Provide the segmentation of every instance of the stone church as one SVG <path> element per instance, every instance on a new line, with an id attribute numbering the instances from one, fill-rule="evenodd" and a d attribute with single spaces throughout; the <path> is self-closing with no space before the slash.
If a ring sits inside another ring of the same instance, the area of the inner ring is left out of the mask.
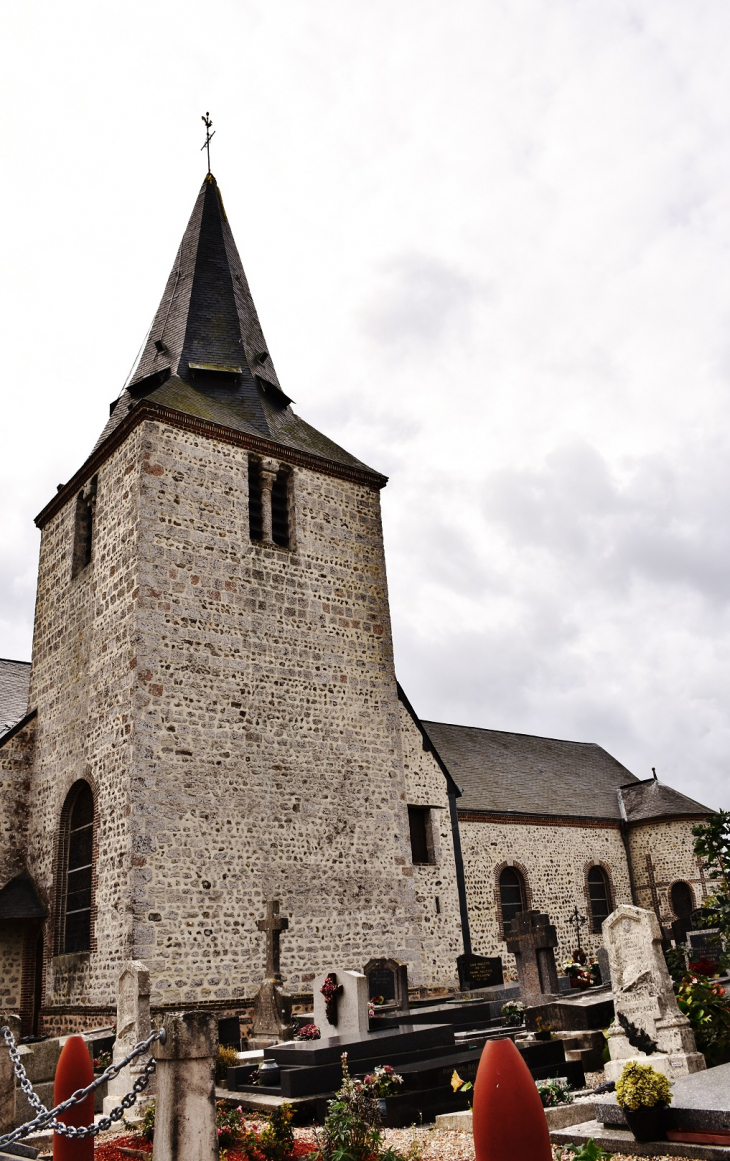
<path id="1" fill-rule="evenodd" d="M 21 1011 L 24 1032 L 57 1032 L 103 1024 L 115 1010 L 117 976 L 123 960 L 141 959 L 150 967 L 154 1010 L 190 1005 L 225 1013 L 245 1011 L 264 973 L 264 938 L 257 926 L 267 899 L 278 898 L 290 926 L 281 944 L 284 983 L 305 998 L 315 975 L 333 965 L 361 967 L 373 956 L 391 956 L 406 963 L 413 987 L 456 988 L 456 957 L 465 949 L 503 957 L 507 976 L 514 967 L 503 942 L 505 922 L 527 907 L 549 912 L 566 954 L 575 941 L 568 919 L 576 906 L 585 919 L 583 945 L 598 947 L 602 919 L 622 901 L 653 908 L 665 927 L 700 904 L 705 891 L 702 867 L 693 856 L 691 826 L 710 811 L 654 779 L 640 781 L 599 746 L 420 720 L 395 678 L 379 497 L 387 479 L 299 418 L 275 372 L 215 178 L 204 180 L 138 364 L 89 457 L 36 518 L 41 538 L 32 662 L 0 661 L 0 1009 Z"/>

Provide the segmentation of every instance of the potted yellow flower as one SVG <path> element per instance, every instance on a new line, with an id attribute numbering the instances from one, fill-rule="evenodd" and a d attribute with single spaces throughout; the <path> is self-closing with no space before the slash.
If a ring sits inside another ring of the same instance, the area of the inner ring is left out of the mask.
<path id="1" fill-rule="evenodd" d="M 635 1061 L 626 1063 L 616 1085 L 616 1093 L 617 1103 L 622 1107 L 627 1122 L 636 1140 L 640 1142 L 666 1139 L 663 1127 L 663 1116 L 664 1110 L 672 1100 L 669 1078 L 648 1065 L 643 1065 Z"/>

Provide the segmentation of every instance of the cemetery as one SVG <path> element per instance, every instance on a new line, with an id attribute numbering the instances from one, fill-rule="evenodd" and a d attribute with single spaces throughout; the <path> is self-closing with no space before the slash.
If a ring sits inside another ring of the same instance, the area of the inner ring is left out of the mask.
<path id="1" fill-rule="evenodd" d="M 555 931 L 544 912 L 518 913 L 507 932 L 507 945 L 516 962 L 518 983 L 504 982 L 502 964 L 463 954 L 458 967 L 462 989 L 444 997 L 421 997 L 409 990 L 407 966 L 387 957 L 372 957 L 361 969 L 340 962 L 313 980 L 313 1011 L 296 1011 L 282 986 L 281 940 L 289 927 L 277 900 L 269 900 L 259 926 L 266 939 L 266 966 L 249 1035 L 242 1040 L 238 1022 L 201 1011 L 166 1013 L 160 1021 L 151 1011 L 149 971 L 141 961 L 127 961 L 118 978 L 117 1024 L 78 1036 L 20 1039 L 19 1019 L 5 1015 L 0 1056 L 0 1158 L 19 1157 L 93 1158 L 94 1137 L 60 1137 L 62 1125 L 93 1126 L 101 1141 L 117 1127 L 123 1134 L 96 1149 L 112 1149 L 117 1138 L 122 1156 L 150 1157 L 154 1161 L 209 1161 L 218 1156 L 220 1139 L 248 1141 L 250 1155 L 277 1161 L 286 1161 L 271 1142 L 277 1124 L 289 1141 L 295 1130 L 317 1144 L 344 1096 L 374 1121 L 368 1133 L 432 1125 L 436 1134 L 469 1134 L 479 1159 L 552 1157 L 552 1149 L 602 1148 L 607 1155 L 730 1159 L 730 1062 L 707 1068 L 688 1019 L 680 1010 L 662 947 L 662 934 L 654 913 L 622 904 L 604 922 L 600 978 L 588 989 L 570 987 L 570 977 L 558 975 L 554 954 Z M 651 1082 L 663 1098 L 660 1108 L 632 1109 L 631 1094 Z M 219 1044 L 233 1042 L 232 1062 L 222 1071 Z M 154 1127 L 151 1145 L 138 1133 L 152 1116 Z M 63 1103 L 88 1087 L 88 1095 L 67 1110 Z M 521 1139 L 524 1152 L 503 1153 Z M 508 1134 L 511 1144 L 500 1145 L 494 1134 Z M 260 1153 L 256 1132 L 266 1134 Z M 727 979 L 716 975 L 718 990 Z"/>

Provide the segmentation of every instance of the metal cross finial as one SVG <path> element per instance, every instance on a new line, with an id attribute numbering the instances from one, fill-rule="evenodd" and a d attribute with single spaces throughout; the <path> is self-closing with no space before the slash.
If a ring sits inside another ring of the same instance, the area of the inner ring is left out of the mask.
<path id="1" fill-rule="evenodd" d="M 587 917 L 580 915 L 576 904 L 573 912 L 569 918 L 568 921 L 575 930 L 577 943 L 579 952 L 581 949 L 582 951 L 580 939 L 580 928 L 587 923 Z"/>
<path id="2" fill-rule="evenodd" d="M 204 148 L 207 152 L 207 157 L 208 173 L 211 173 L 210 164 L 210 142 L 216 131 L 211 132 L 212 120 L 210 119 L 209 112 L 205 112 L 207 113 L 201 117 L 206 127 L 206 139 L 204 144 L 201 148 L 201 152 Z"/>

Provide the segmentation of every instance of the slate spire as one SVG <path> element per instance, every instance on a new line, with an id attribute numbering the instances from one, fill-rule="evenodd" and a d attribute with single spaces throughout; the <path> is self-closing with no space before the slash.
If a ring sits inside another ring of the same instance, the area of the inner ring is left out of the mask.
<path id="1" fill-rule="evenodd" d="M 289 449 L 370 474 L 380 487 L 386 480 L 292 411 L 290 397 L 282 390 L 260 324 L 215 178 L 208 172 L 199 193 L 141 355 L 128 386 L 111 405 L 109 419 L 94 449 L 94 455 L 144 399 L 148 406 L 158 406 L 241 434 L 262 438 L 283 451 Z"/>
<path id="2" fill-rule="evenodd" d="M 282 392 L 263 334 L 215 178 L 209 173 L 203 182 L 139 362 L 129 384 L 129 392 L 157 385 L 170 375 L 197 382 L 220 380 L 235 375 L 266 393 L 268 387 L 272 399 L 284 406 L 290 401 Z"/>

